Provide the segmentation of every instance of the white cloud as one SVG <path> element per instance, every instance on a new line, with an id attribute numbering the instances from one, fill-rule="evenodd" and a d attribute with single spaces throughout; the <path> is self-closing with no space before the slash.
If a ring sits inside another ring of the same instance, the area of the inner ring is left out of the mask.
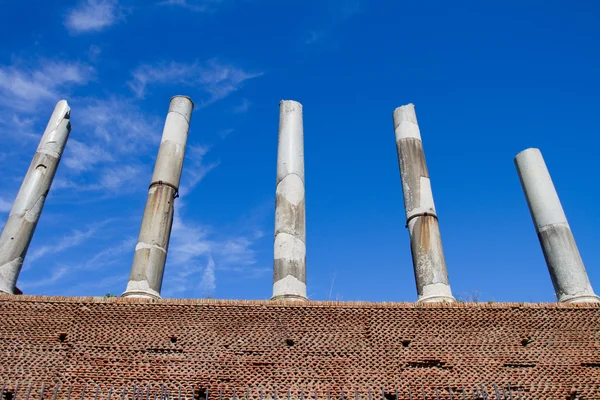
<path id="1" fill-rule="evenodd" d="M 96 234 L 99 229 L 113 220 L 111 219 L 107 219 L 88 228 L 84 231 L 74 230 L 70 234 L 63 237 L 57 242 L 50 245 L 45 245 L 34 249 L 28 253 L 26 260 L 30 264 L 48 254 L 55 254 L 79 245 Z"/>
<path id="2" fill-rule="evenodd" d="M 214 11 L 218 5 L 223 3 L 225 0 L 166 0 L 159 3 L 161 5 L 168 5 L 179 6 L 195 12 L 207 12 Z"/>
<path id="3" fill-rule="evenodd" d="M 96 164 L 104 162 L 109 162 L 114 160 L 112 156 L 101 146 L 91 146 L 79 141 L 75 139 L 70 139 L 68 143 L 68 152 L 65 156 L 63 163 L 69 168 L 78 171 L 85 171 L 93 168 Z"/>
<path id="4" fill-rule="evenodd" d="M 56 283 L 67 274 L 68 270 L 68 266 L 61 265 L 53 270 L 50 277 L 34 281 L 19 281 L 18 287 L 22 290 L 29 290 L 34 288 L 45 287 L 50 286 Z"/>
<path id="5" fill-rule="evenodd" d="M 251 248 L 254 242 L 249 238 L 241 236 L 239 237 L 233 237 L 219 243 L 216 243 L 214 247 L 216 253 L 220 255 L 220 261 L 224 264 L 230 265 L 233 264 L 240 266 L 246 266 L 256 264 L 256 256 L 255 251 Z"/>
<path id="6" fill-rule="evenodd" d="M 129 237 L 115 244 L 109 245 L 99 252 L 91 256 L 86 257 L 86 261 L 73 268 L 73 270 L 82 270 L 86 271 L 95 270 L 101 268 L 105 269 L 109 266 L 117 264 L 118 262 L 125 253 L 130 253 L 132 260 L 137 239 L 133 237 Z"/>
<path id="7" fill-rule="evenodd" d="M 99 180 L 99 186 L 100 188 L 115 192 L 127 187 L 131 188 L 137 186 L 141 180 L 144 170 L 144 168 L 140 165 L 122 165 L 109 168 L 103 170 Z M 144 182 L 143 185 L 147 186 L 150 182 Z"/>
<path id="8" fill-rule="evenodd" d="M 113 195 L 124 191 L 128 192 L 139 189 L 149 184 L 151 169 L 150 163 L 155 159 L 160 141 L 161 124 L 159 118 L 144 112 L 136 105 L 124 98 L 112 98 L 105 99 L 82 99 L 78 114 L 78 123 L 81 128 L 80 135 L 77 140 L 71 139 L 66 148 L 64 156 L 64 164 L 67 168 L 65 175 L 54 180 L 54 188 L 71 189 L 75 188 L 79 191 L 105 191 Z M 147 182 L 143 177 L 147 173 Z"/>
<path id="9" fill-rule="evenodd" d="M 311 31 L 309 31 L 308 36 L 304 43 L 308 45 L 317 42 L 322 36 L 322 32 L 321 32 L 313 30 Z"/>
<path id="10" fill-rule="evenodd" d="M 322 3 L 321 11 L 314 13 L 317 17 L 320 15 L 318 26 L 316 29 L 308 30 L 307 37 L 304 42 L 307 45 L 311 45 L 325 41 L 331 41 L 331 34 L 335 31 L 337 27 L 360 12 L 361 10 L 361 0 L 330 0 Z"/>
<path id="11" fill-rule="evenodd" d="M 144 176 L 147 168 L 141 164 L 133 164 L 131 165 L 123 164 L 111 166 L 105 166 L 98 168 L 96 174 L 89 174 L 81 178 L 56 178 L 53 183 L 53 188 L 75 190 L 79 193 L 83 193 L 93 191 L 101 191 L 105 193 L 105 197 L 95 198 L 98 200 L 123 194 L 141 190 L 148 187 L 149 183 L 150 175 Z"/>
<path id="12" fill-rule="evenodd" d="M 95 292 L 101 290 L 100 295 L 110 294 L 118 296 L 125 288 L 129 277 L 129 273 L 110 276 L 99 280 L 83 282 L 74 285 L 70 285 L 62 290 L 63 295 L 83 295 L 87 296 Z"/>
<path id="13" fill-rule="evenodd" d="M 5 198 L 0 197 L 0 213 L 6 213 L 10 212 L 11 208 L 12 208 L 12 204 L 4 199 Z"/>
<path id="14" fill-rule="evenodd" d="M 0 121 L 0 125 L 6 125 L 6 130 L 17 142 L 24 143 L 28 143 L 31 141 L 39 141 L 42 135 L 41 132 L 35 133 L 35 120 L 31 118 L 15 113 L 10 118 L 10 128 L 5 121 Z"/>
<path id="15" fill-rule="evenodd" d="M 200 284 L 200 289 L 203 297 L 213 297 L 216 289 L 215 264 L 213 257 L 209 253 L 207 266 L 205 267 Z"/>
<path id="16" fill-rule="evenodd" d="M 78 284 L 69 286 L 65 288 L 63 281 L 67 278 L 82 272 L 88 273 L 101 268 L 105 271 L 109 271 L 112 266 L 119 265 L 123 265 L 125 255 L 129 253 L 132 260 L 136 239 L 131 237 L 114 244 L 108 245 L 102 250 L 92 255 L 86 255 L 83 261 L 71 264 L 60 263 L 60 266 L 53 271 L 50 277 L 32 281 L 19 281 L 18 288 L 29 290 L 35 288 L 52 288 L 61 287 L 61 293 L 77 295 L 88 295 L 95 290 L 100 289 L 107 290 L 111 287 L 119 285 L 125 288 L 129 274 L 121 274 L 117 276 L 112 276 L 99 280 L 92 280 L 86 279 L 86 276 L 80 276 L 77 280 Z M 77 244 L 81 244 L 83 240 L 89 238 L 91 230 L 85 232 L 75 231 L 75 233 L 64 237 L 58 245 L 62 247 L 61 251 L 74 246 L 64 246 L 72 238 Z M 31 262 L 31 255 L 28 255 L 27 260 Z M 96 226 L 97 228 L 105 223 L 101 223 Z M 47 250 L 42 256 L 48 254 Z"/>
<path id="17" fill-rule="evenodd" d="M 253 248 L 258 238 L 254 235 L 241 235 L 216 233 L 209 227 L 182 217 L 183 203 L 178 201 L 176 207 L 166 270 L 162 296 L 170 297 L 192 292 L 196 296 L 213 296 L 216 290 L 215 270 L 234 271 L 246 277 L 251 278 L 264 274 L 264 269 L 252 267 L 256 264 L 256 252 Z"/>
<path id="18" fill-rule="evenodd" d="M 200 106 L 205 106 L 226 97 L 240 88 L 245 81 L 261 76 L 263 73 L 253 73 L 234 66 L 222 63 L 214 58 L 205 63 L 193 63 L 189 64 L 176 62 L 140 65 L 133 73 L 133 80 L 128 83 L 138 98 L 144 98 L 149 84 L 165 84 L 185 86 L 198 89 L 205 93 L 205 98 L 196 103 Z"/>
<path id="19" fill-rule="evenodd" d="M 75 33 L 83 33 L 95 31 L 99 31 L 112 25 L 122 18 L 121 10 L 117 0 L 83 0 L 69 12 L 64 23 L 70 32 Z"/>
<path id="20" fill-rule="evenodd" d="M 249 109 L 251 105 L 251 102 L 247 99 L 243 98 L 241 103 L 233 108 L 233 112 L 236 113 L 246 113 Z"/>
<path id="21" fill-rule="evenodd" d="M 176 206 L 172 228 L 171 241 L 169 245 L 169 262 L 179 265 L 182 264 L 190 264 L 198 257 L 209 254 L 213 245 L 212 241 L 208 239 L 209 234 L 209 230 L 205 227 L 184 222 L 181 216 L 182 202 L 175 202 Z"/>
<path id="22" fill-rule="evenodd" d="M 234 132 L 234 129 L 232 128 L 227 128 L 229 129 L 226 129 L 219 131 L 219 135 L 222 139 L 226 139 L 230 134 Z"/>
<path id="23" fill-rule="evenodd" d="M 94 62 L 98 60 L 99 57 L 102 52 L 102 49 L 97 45 L 93 44 L 89 46 L 88 53 L 88 58 L 90 62 Z"/>
<path id="24" fill-rule="evenodd" d="M 204 163 L 204 157 L 208 152 L 209 148 L 208 146 L 188 145 L 186 151 L 186 161 L 184 164 L 182 184 L 181 188 L 184 192 L 181 194 L 191 192 L 210 171 L 218 166 L 219 162 L 207 163 L 209 164 Z"/>
<path id="25" fill-rule="evenodd" d="M 43 102 L 51 101 L 56 102 L 67 93 L 67 86 L 75 85 L 85 85 L 93 78 L 94 68 L 78 62 L 70 62 L 41 60 L 38 66 L 34 68 L 22 65 L 20 62 L 9 66 L 0 66 L 0 106 L 20 112 L 33 113 L 37 112 L 37 105 Z"/>
<path id="26" fill-rule="evenodd" d="M 88 130 L 86 135 L 91 139 L 97 139 L 96 144 L 103 147 L 107 146 L 119 153 L 138 152 L 147 149 L 150 144 L 158 144 L 160 140 L 161 126 L 160 119 L 149 115 L 143 111 L 129 99 L 112 97 L 107 99 L 92 99 L 79 111 L 78 120 Z"/>

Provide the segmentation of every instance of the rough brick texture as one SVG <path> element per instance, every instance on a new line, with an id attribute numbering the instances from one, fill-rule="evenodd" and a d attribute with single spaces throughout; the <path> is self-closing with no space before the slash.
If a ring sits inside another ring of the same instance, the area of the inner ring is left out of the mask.
<path id="1" fill-rule="evenodd" d="M 0 295 L 0 377 L 4 382 L 75 383 L 94 382 L 105 386 L 141 383 L 176 385 L 185 384 L 214 388 L 251 387 L 292 389 L 349 390 L 371 388 L 393 392 L 395 387 L 402 393 L 423 387 L 458 388 L 497 384 L 519 388 L 526 398 L 567 399 L 573 392 L 593 399 L 600 394 L 600 306 L 589 305 L 495 303 L 491 304 L 336 303 L 318 302 L 291 304 L 263 301 L 161 300 L 44 297 Z"/>

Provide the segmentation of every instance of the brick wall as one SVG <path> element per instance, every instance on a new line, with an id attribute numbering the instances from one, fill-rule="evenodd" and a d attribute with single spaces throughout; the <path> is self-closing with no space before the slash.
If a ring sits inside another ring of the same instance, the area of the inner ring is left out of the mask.
<path id="1" fill-rule="evenodd" d="M 478 385 L 508 384 L 535 398 L 567 399 L 574 392 L 590 397 L 600 394 L 600 307 L 592 305 L 526 304 L 499 303 L 493 304 L 333 303 L 284 304 L 266 301 L 148 300 L 112 298 L 71 298 L 0 295 L 0 379 L 5 382 L 64 383 L 82 384 L 92 382 L 107 386 L 140 383 L 192 384 L 212 388 L 246 387 L 327 389 L 382 388 L 391 392 L 397 387 L 402 392 L 428 387 L 460 388 Z"/>

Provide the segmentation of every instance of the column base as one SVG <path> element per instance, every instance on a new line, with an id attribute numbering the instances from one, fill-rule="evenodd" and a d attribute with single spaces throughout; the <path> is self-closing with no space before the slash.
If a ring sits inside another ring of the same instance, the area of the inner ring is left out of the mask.
<path id="1" fill-rule="evenodd" d="M 599 297 L 595 295 L 578 295 L 574 296 L 564 297 L 557 302 L 561 303 L 600 303 L 600 297 Z"/>
<path id="2" fill-rule="evenodd" d="M 277 295 L 279 296 L 274 296 L 269 300 L 274 301 L 296 301 L 307 302 L 309 301 L 307 297 L 302 296 L 298 295 Z"/>
<path id="3" fill-rule="evenodd" d="M 451 296 L 445 295 L 431 295 L 429 296 L 424 296 L 420 297 L 417 301 L 417 303 L 435 303 L 437 302 L 442 303 L 446 302 L 447 303 L 451 303 L 456 302 L 455 298 Z"/>
<path id="4" fill-rule="evenodd" d="M 138 290 L 133 290 L 131 291 L 127 291 L 122 294 L 121 297 L 137 298 L 154 299 L 159 300 L 161 299 L 160 295 L 146 291 Z"/>

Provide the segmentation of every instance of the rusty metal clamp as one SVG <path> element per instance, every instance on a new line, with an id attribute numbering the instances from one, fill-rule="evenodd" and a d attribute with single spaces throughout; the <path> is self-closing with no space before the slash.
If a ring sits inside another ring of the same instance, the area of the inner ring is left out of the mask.
<path id="1" fill-rule="evenodd" d="M 435 218 L 435 219 L 439 221 L 437 215 L 433 213 L 422 212 L 424 213 L 418 213 L 411 216 L 406 220 L 406 223 L 405 228 L 408 228 L 408 225 L 411 220 L 417 217 L 424 216 L 431 216 Z"/>
<path id="2" fill-rule="evenodd" d="M 179 197 L 179 195 L 178 188 L 171 184 L 166 182 L 164 182 L 161 180 L 153 182 L 152 182 L 149 187 L 149 189 L 153 187 L 153 186 L 162 185 L 164 185 L 173 188 L 175 192 L 173 198 L 175 199 Z"/>

